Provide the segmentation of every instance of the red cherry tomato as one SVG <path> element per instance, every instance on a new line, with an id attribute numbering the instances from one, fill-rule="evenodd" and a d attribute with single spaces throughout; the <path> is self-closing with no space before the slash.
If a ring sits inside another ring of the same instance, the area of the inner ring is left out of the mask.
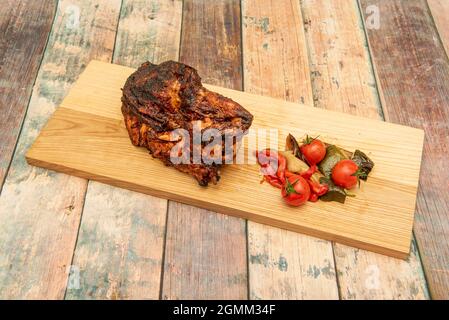
<path id="1" fill-rule="evenodd" d="M 308 164 L 312 166 L 317 164 L 323 160 L 326 154 L 326 148 L 323 142 L 315 138 L 316 139 L 311 139 L 308 135 L 304 141 L 304 143 L 300 148 L 300 150 Z"/>
<path id="2" fill-rule="evenodd" d="M 352 189 L 357 185 L 358 181 L 358 165 L 352 160 L 346 159 L 338 162 L 334 167 L 332 171 L 332 179 L 335 184 L 346 189 Z"/>
<path id="3" fill-rule="evenodd" d="M 310 188 L 308 182 L 302 177 L 298 175 L 292 175 L 286 179 L 282 189 L 282 195 L 287 204 L 294 206 L 299 206 L 307 202 L 310 196 Z"/>

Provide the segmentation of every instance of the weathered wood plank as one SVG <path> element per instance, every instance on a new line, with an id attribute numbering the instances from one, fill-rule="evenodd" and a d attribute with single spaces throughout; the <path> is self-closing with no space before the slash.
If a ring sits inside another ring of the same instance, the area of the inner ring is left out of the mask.
<path id="1" fill-rule="evenodd" d="M 89 181 L 80 229 L 73 262 L 74 270 L 79 270 L 79 274 L 72 272 L 66 294 L 66 299 L 155 299 L 159 298 L 163 242 L 164 241 L 167 201 L 142 194 L 106 185 L 93 181 Z M 79 277 L 79 287 L 70 285 L 78 282 L 76 277 Z"/>
<path id="2" fill-rule="evenodd" d="M 176 298 L 187 299 L 204 298 L 202 299 L 242 299 L 247 298 L 246 224 L 244 220 L 230 217 L 169 201 L 162 295 L 163 300 Z M 240 23 L 240 5 L 238 0 L 197 1 L 188 0 L 184 2 L 180 55 L 180 60 L 196 68 L 204 82 L 242 90 L 242 73 Z"/>
<path id="3" fill-rule="evenodd" d="M 241 38 L 240 33 L 241 26 L 240 15 L 240 5 L 238 0 L 219 0 L 215 1 L 199 0 L 184 0 L 180 61 L 191 65 L 195 67 L 205 83 L 242 90 Z"/>
<path id="4" fill-rule="evenodd" d="M 164 273 L 162 299 L 211 299 L 224 298 L 243 299 L 247 297 L 246 289 L 247 281 L 246 264 L 246 227 L 243 220 L 171 201 L 169 201 L 169 207 L 167 223 L 167 232 Z"/>
<path id="5" fill-rule="evenodd" d="M 28 298 L 59 299 L 63 298 L 77 235 L 87 182 L 82 179 L 28 166 L 23 156 L 74 81 L 90 59 L 94 58 L 109 61 L 112 55 L 116 24 L 118 19 L 120 1 L 69 1 L 63 0 L 59 2 L 48 45 L 39 71 L 18 144 L 0 199 L 0 259 L 0 298 Z"/>
<path id="6" fill-rule="evenodd" d="M 137 68 L 142 63 L 147 60 L 155 63 L 159 63 L 168 60 L 178 60 L 182 18 L 182 0 L 173 0 L 169 1 L 159 0 L 123 0 L 122 8 L 117 36 L 113 62 L 119 64 Z"/>
<path id="7" fill-rule="evenodd" d="M 445 0 L 427 0 L 435 24 L 437 28 L 438 33 L 448 56 L 449 56 L 449 1 Z"/>
<path id="8" fill-rule="evenodd" d="M 447 162 L 443 156 L 449 152 L 449 60 L 440 41 L 425 0 L 401 1 L 369 1 L 361 0 L 362 13 L 367 17 L 366 10 L 367 5 L 376 5 L 379 9 L 381 19 L 379 30 L 367 29 L 369 43 L 377 77 L 382 93 L 382 101 L 385 117 L 389 121 L 419 127 L 425 130 L 426 135 L 414 228 L 416 239 L 432 298 L 439 299 L 449 299 L 449 221 L 446 216 L 449 209 L 449 188 L 440 186 L 448 186 L 449 171 L 441 169 L 447 167 Z"/>
<path id="9" fill-rule="evenodd" d="M 419 259 L 419 255 L 414 239 L 412 241 L 410 257 L 405 261 L 388 257 L 371 252 L 352 248 L 339 244 L 334 244 L 334 251 L 338 278 L 340 286 L 341 294 L 341 299 L 374 299 L 415 300 L 428 299 L 429 296 L 421 264 Z"/>
<path id="10" fill-rule="evenodd" d="M 252 93 L 280 98 L 290 101 L 303 103 L 312 106 L 313 100 L 308 54 L 305 41 L 303 19 L 298 1 L 283 0 L 274 2 L 265 0 L 261 1 L 242 0 L 243 36 L 244 84 L 245 90 Z M 289 15 L 289 19 L 284 18 L 287 11 Z"/>
<path id="11" fill-rule="evenodd" d="M 339 297 L 331 242 L 292 232 L 259 224 L 248 222 L 249 270 L 249 276 L 250 299 L 338 299 Z"/>
<path id="12" fill-rule="evenodd" d="M 88 189 L 73 263 L 82 273 L 80 289 L 68 289 L 66 299 L 155 299 L 159 298 L 167 207 L 167 200 L 156 198 L 90 181 Z M 147 60 L 157 63 L 167 60 L 178 60 L 182 13 L 182 1 L 148 0 L 123 0 L 118 27 L 113 62 L 137 68 L 143 62 Z"/>
<path id="13" fill-rule="evenodd" d="M 302 0 L 302 11 L 304 15 L 307 42 L 309 46 L 313 90 L 315 106 L 322 108 L 348 113 L 375 119 L 379 119 L 381 112 L 375 80 L 372 72 L 363 29 L 359 16 L 357 2 L 353 0 L 324 1 L 320 0 Z"/>
<path id="14" fill-rule="evenodd" d="M 242 4 L 244 80 L 245 91 L 313 105 L 313 99 L 308 58 L 301 11 L 298 1 L 285 0 L 279 1 L 266 1 L 244 0 Z M 330 242 L 248 221 L 249 286 L 251 299 L 338 299 L 338 292 L 331 241 Z M 285 20 L 285 12 L 289 12 L 290 18 Z"/>
<path id="15" fill-rule="evenodd" d="M 382 119 L 382 113 L 375 79 L 372 68 L 357 0 L 346 1 L 302 0 L 302 7 L 305 23 L 307 40 L 310 54 L 312 77 L 315 105 L 320 107 L 375 119 Z M 418 299 L 427 297 L 426 285 L 417 251 L 413 245 L 409 261 L 401 261 L 339 244 L 334 244 L 334 253 L 341 299 Z"/>
<path id="16" fill-rule="evenodd" d="M 55 14 L 56 4 L 55 0 L 39 1 L 19 1 L 10 0 L 2 2 L 0 13 L 0 139 L 0 190 L 5 178 L 14 150 L 35 80 Z"/>

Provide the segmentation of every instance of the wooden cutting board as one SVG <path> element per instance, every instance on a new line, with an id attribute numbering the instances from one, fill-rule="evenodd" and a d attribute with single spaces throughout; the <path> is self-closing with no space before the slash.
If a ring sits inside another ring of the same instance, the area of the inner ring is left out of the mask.
<path id="1" fill-rule="evenodd" d="M 296 208 L 285 205 L 279 191 L 266 183 L 260 184 L 261 178 L 257 165 L 228 165 L 223 168 L 220 183 L 201 188 L 193 178 L 163 164 L 149 155 L 146 149 L 132 146 L 126 131 L 120 109 L 121 87 L 134 69 L 96 61 L 91 61 L 26 155 L 28 163 L 34 165 L 181 202 L 270 225 L 295 231 L 400 258 L 406 258 L 409 254 L 424 134 L 422 130 L 353 116 L 218 87 L 207 86 L 211 89 L 235 100 L 249 110 L 254 116 L 253 129 L 279 129 L 278 141 L 283 149 L 286 135 L 290 133 L 300 139 L 304 134 L 319 135 L 322 140 L 336 144 L 348 150 L 362 149 L 376 164 L 367 182 L 361 184 L 361 188 L 354 191 L 356 197 L 347 199 L 345 204 L 320 202 L 312 203 Z"/>

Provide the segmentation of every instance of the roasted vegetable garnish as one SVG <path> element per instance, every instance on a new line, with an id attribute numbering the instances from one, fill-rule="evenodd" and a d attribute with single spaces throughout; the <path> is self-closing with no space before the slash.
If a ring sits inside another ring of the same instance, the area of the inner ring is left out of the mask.
<path id="1" fill-rule="evenodd" d="M 324 159 L 320 162 L 318 166 L 319 170 L 323 173 L 325 177 L 330 178 L 331 176 L 332 170 L 336 164 L 340 161 L 344 159 L 348 159 L 347 155 L 346 154 L 343 150 L 338 147 L 334 145 L 328 145 L 326 149 L 326 155 Z"/>
<path id="2" fill-rule="evenodd" d="M 364 153 L 359 150 L 352 152 L 321 141 L 316 138 L 311 138 L 307 135 L 301 146 L 293 135 L 289 134 L 286 140 L 286 144 L 285 151 L 278 152 L 277 157 L 283 159 L 281 166 L 281 170 L 270 176 L 274 181 L 268 180 L 272 185 L 283 190 L 284 193 L 292 188 L 288 185 L 288 179 L 299 176 L 308 183 L 310 191 L 308 201 L 315 202 L 319 199 L 327 202 L 333 201 L 345 204 L 346 196 L 354 196 L 346 191 L 353 188 L 358 184 L 360 185 L 360 179 L 366 181 L 368 175 L 375 164 Z M 285 173 L 287 187 L 281 185 L 281 180 L 279 176 L 280 171 Z"/>
<path id="3" fill-rule="evenodd" d="M 340 203 L 344 203 L 346 199 L 347 194 L 345 190 L 342 188 L 334 184 L 331 179 L 324 177 L 323 176 L 320 180 L 321 185 L 322 184 L 327 184 L 328 188 L 328 191 L 324 195 L 320 197 L 320 200 L 322 200 L 326 202 L 335 201 Z"/>
<path id="4" fill-rule="evenodd" d="M 258 162 L 261 167 L 261 171 L 264 175 L 264 179 L 274 186 L 278 188 L 282 188 L 282 186 L 285 181 L 285 174 L 287 163 L 286 158 L 275 150 L 271 149 L 265 149 L 256 153 Z"/>
<path id="5" fill-rule="evenodd" d="M 326 147 L 324 143 L 316 137 L 317 138 L 312 138 L 306 134 L 306 138 L 303 140 L 303 144 L 300 147 L 301 154 L 303 155 L 307 163 L 312 166 L 317 164 L 323 160 L 326 154 Z"/>
<path id="6" fill-rule="evenodd" d="M 281 151 L 280 154 L 282 154 L 287 160 L 287 167 L 290 172 L 295 173 L 301 173 L 306 171 L 310 168 L 309 167 L 306 163 L 298 158 L 293 154 L 293 150 L 288 150 L 290 151 Z"/>
<path id="7" fill-rule="evenodd" d="M 299 159 L 293 155 L 292 151 L 279 152 L 287 159 L 287 168 L 289 172 L 299 174 L 308 181 L 311 189 L 312 193 L 318 197 L 321 196 L 327 192 L 328 188 L 326 184 L 320 184 L 320 178 L 323 177 L 322 173 L 318 170 L 316 165 L 310 167 L 303 161 Z"/>
<path id="8" fill-rule="evenodd" d="M 364 172 L 360 171 L 358 166 L 353 160 L 349 159 L 345 159 L 338 162 L 334 167 L 332 171 L 332 181 L 337 185 L 347 190 L 351 189 L 357 186 L 358 183 L 360 187 L 360 181 L 359 179 L 366 176 Z"/>
<path id="9" fill-rule="evenodd" d="M 303 161 L 305 160 L 300 150 L 300 147 L 297 141 L 293 135 L 289 134 L 286 139 L 286 145 L 285 150 L 288 151 L 292 151 L 293 154 L 298 158 Z"/>
<path id="10" fill-rule="evenodd" d="M 359 150 L 355 150 L 354 155 L 353 153 L 352 159 L 357 165 L 359 169 L 364 175 L 360 175 L 359 178 L 362 180 L 366 181 L 369 173 L 370 173 L 374 166 L 374 163 L 366 154 Z"/>

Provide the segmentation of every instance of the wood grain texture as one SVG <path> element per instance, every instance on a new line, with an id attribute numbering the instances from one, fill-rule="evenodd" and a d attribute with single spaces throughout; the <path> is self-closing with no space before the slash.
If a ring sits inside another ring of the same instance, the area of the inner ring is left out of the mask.
<path id="1" fill-rule="evenodd" d="M 358 5 L 356 0 L 339 0 L 335 1 L 315 0 L 302 0 L 302 11 L 304 16 L 312 73 L 312 81 L 315 105 L 319 107 L 374 119 L 382 119 L 382 113 L 375 79 L 372 68 Z M 411 255 L 407 261 L 401 261 L 339 244 L 334 244 L 334 253 L 341 299 L 422 299 L 428 296 L 419 256 L 415 246 L 411 246 Z"/>
<path id="2" fill-rule="evenodd" d="M 294 102 L 298 102 L 308 105 L 313 105 L 313 99 L 311 87 L 311 80 L 308 55 L 305 40 L 302 15 L 298 1 L 283 0 L 279 1 L 264 1 L 242 0 L 243 34 L 244 87 L 246 91 L 256 94 L 269 96 Z M 290 19 L 284 18 L 287 11 Z"/>
<path id="3" fill-rule="evenodd" d="M 248 221 L 250 299 L 339 299 L 331 242 L 277 228 Z"/>
<path id="4" fill-rule="evenodd" d="M 160 63 L 167 60 L 178 60 L 181 31 L 182 13 L 182 0 L 123 0 L 114 54 L 114 63 L 133 67 L 137 67 L 142 63 L 147 60 L 154 63 Z"/>
<path id="5" fill-rule="evenodd" d="M 245 252 L 246 234 L 246 227 L 244 223 L 235 223 L 240 220 L 231 216 L 221 215 L 214 212 L 175 202 L 169 200 L 169 213 L 167 223 L 167 244 L 165 256 L 165 266 L 162 299 L 181 299 L 187 297 L 197 299 L 214 299 L 220 297 L 230 297 L 242 299 L 246 298 L 246 287 L 247 275 L 246 268 L 242 268 L 242 256 Z M 243 242 L 244 248 L 240 249 Z"/>
<path id="6" fill-rule="evenodd" d="M 21 1 L 9 0 L 2 2 L 2 8 L 0 12 L 0 137 L 0 191 L 5 178 L 15 147 L 37 73 L 52 24 L 57 2 L 52 0 L 44 1 Z"/>
<path id="7" fill-rule="evenodd" d="M 59 1 L 55 20 L 47 48 L 37 78 L 20 138 L 0 199 L 0 259 L 0 298 L 20 298 L 63 299 L 79 225 L 87 182 L 82 179 L 33 167 L 27 165 L 24 157 L 25 153 L 81 71 L 92 57 L 109 61 L 111 56 L 120 1 Z"/>
<path id="8" fill-rule="evenodd" d="M 314 102 L 316 107 L 343 112 L 374 119 L 380 119 L 381 110 L 374 76 L 372 71 L 363 28 L 356 0 L 337 0 L 333 1 L 313 0 L 302 0 L 301 6 L 304 16 L 306 35 L 310 59 Z"/>
<path id="9" fill-rule="evenodd" d="M 355 191 L 357 196 L 346 200 L 345 204 L 320 202 L 302 207 L 298 215 L 298 209 L 287 205 L 279 195 L 279 191 L 267 184 L 260 185 L 260 174 L 257 164 L 230 165 L 222 168 L 224 178 L 216 185 L 212 185 L 207 188 L 200 187 L 193 178 L 174 169 L 166 168 L 160 160 L 150 158 L 146 149 L 131 146 L 120 109 L 121 86 L 134 69 L 93 60 L 86 69 L 27 154 L 27 160 L 34 164 L 46 167 L 166 198 L 275 226 L 309 234 L 404 258 L 409 252 L 423 137 L 423 131 L 416 129 L 325 110 L 209 85 L 208 88 L 231 98 L 245 107 L 254 115 L 252 129 L 278 128 L 278 148 L 283 148 L 288 133 L 301 137 L 307 132 L 315 135 L 319 132 L 325 141 L 338 144 L 346 149 L 353 150 L 362 145 L 364 150 L 376 164 L 368 182 Z M 266 139 L 260 136 L 258 141 L 268 146 Z M 394 178 L 398 174 L 403 177 L 400 182 Z M 287 112 L 291 119 L 286 122 L 284 116 Z M 64 150 L 58 147 L 64 143 Z"/>
<path id="10" fill-rule="evenodd" d="M 440 38 L 446 51 L 446 53 L 449 57 L 449 2 L 446 0 L 427 0 L 428 5 L 430 10 L 436 27 Z"/>
<path id="11" fill-rule="evenodd" d="M 163 243 L 164 241 L 167 201 L 142 194 L 105 185 L 91 180 L 88 186 L 81 225 L 73 261 L 74 270 L 78 270 L 79 274 L 72 272 L 69 284 L 77 283 L 79 276 L 79 286 L 68 286 L 66 299 L 153 299 L 159 298 Z"/>
<path id="12" fill-rule="evenodd" d="M 183 299 L 207 298 L 212 299 L 244 299 L 248 298 L 247 285 L 247 262 L 246 225 L 245 220 L 212 213 L 196 208 L 170 203 L 168 211 L 165 260 L 163 280 L 162 299 L 178 298 Z M 180 54 L 180 61 L 190 65 L 197 69 L 204 82 L 242 90 L 241 38 L 240 4 L 238 0 L 219 0 L 215 1 L 199 0 L 184 0 L 183 5 L 183 17 Z M 191 266 L 191 257 L 177 253 L 182 251 L 189 252 L 198 257 L 207 257 L 207 262 L 199 261 L 196 267 Z M 175 225 L 181 220 L 186 221 L 197 221 L 193 229 L 189 224 Z M 197 232 L 197 228 L 214 230 L 214 232 Z M 233 240 L 229 241 L 229 230 L 233 230 Z M 207 278 L 207 282 L 197 280 Z"/>
<path id="13" fill-rule="evenodd" d="M 144 195 L 102 184 L 90 180 L 73 263 L 82 273 L 80 288 L 74 290 L 68 289 L 66 299 L 159 299 L 167 206 L 167 200 Z M 136 0 L 124 0 L 122 4 L 118 27 L 113 61 L 133 67 L 137 67 L 143 62 L 147 60 L 157 63 L 170 59 L 177 60 L 181 27 L 182 1 Z"/>
<path id="14" fill-rule="evenodd" d="M 207 83 L 240 90 L 242 89 L 242 71 L 241 48 L 241 23 L 240 18 L 241 14 L 239 1 L 235 0 L 218 0 L 214 1 L 200 0 L 185 0 L 183 6 L 183 12 L 182 35 L 179 61 L 195 67 L 202 78 L 203 82 Z"/>
<path id="15" fill-rule="evenodd" d="M 449 222 L 447 218 L 449 193 L 449 189 L 439 186 L 448 186 L 449 176 L 446 161 L 443 156 L 449 152 L 449 85 L 449 64 L 447 56 L 440 41 L 425 1 L 363 1 L 360 2 L 364 13 L 367 5 L 377 5 L 380 10 L 381 22 L 379 30 L 367 30 L 369 42 L 379 85 L 382 91 L 382 102 L 386 119 L 392 122 L 401 123 L 424 129 L 426 135 L 414 230 L 421 258 L 423 262 L 431 296 L 436 299 L 449 299 Z"/>
<path id="16" fill-rule="evenodd" d="M 270 96 L 294 102 L 302 102 L 313 106 L 313 100 L 308 58 L 301 11 L 298 1 L 285 0 L 279 1 L 252 1 L 247 0 L 242 2 L 243 35 L 244 87 L 248 92 Z M 251 299 L 338 299 L 338 291 L 331 242 L 248 221 L 249 286 Z M 291 19 L 285 19 L 285 12 L 289 12 Z"/>

